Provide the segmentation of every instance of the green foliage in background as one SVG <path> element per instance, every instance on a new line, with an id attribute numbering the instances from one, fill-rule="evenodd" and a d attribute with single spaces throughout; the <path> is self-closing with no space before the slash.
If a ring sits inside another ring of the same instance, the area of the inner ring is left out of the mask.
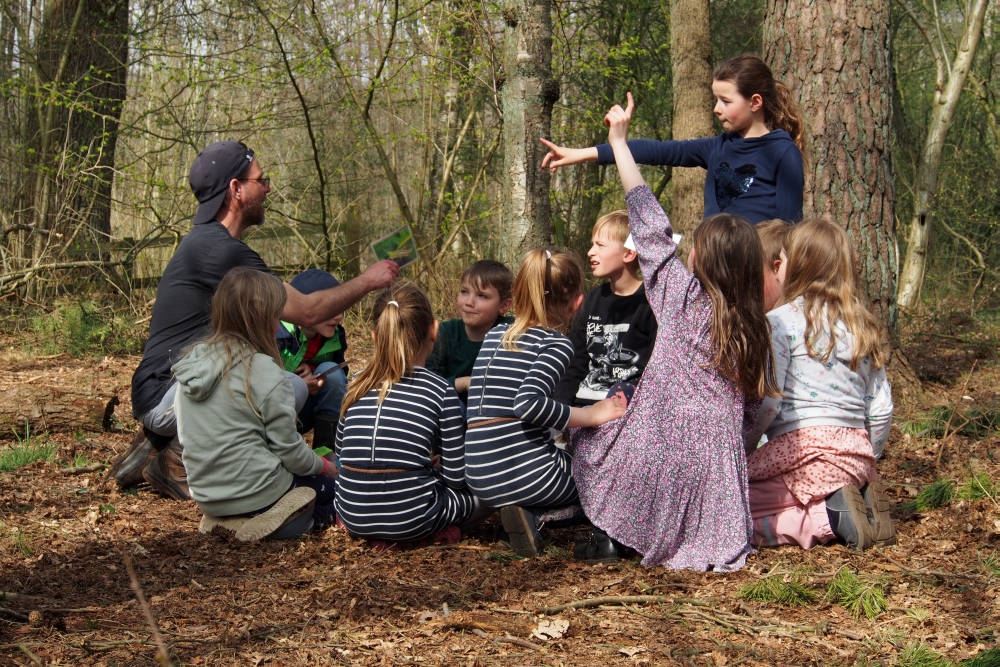
<path id="1" fill-rule="evenodd" d="M 32 316 L 27 331 L 19 333 L 25 344 L 35 353 L 42 355 L 60 354 L 64 353 L 79 357 L 100 356 L 107 354 L 140 354 L 148 329 L 148 324 L 135 322 L 129 314 L 108 306 L 102 307 L 93 301 L 72 302 L 63 300 L 57 302 L 53 311 Z"/>

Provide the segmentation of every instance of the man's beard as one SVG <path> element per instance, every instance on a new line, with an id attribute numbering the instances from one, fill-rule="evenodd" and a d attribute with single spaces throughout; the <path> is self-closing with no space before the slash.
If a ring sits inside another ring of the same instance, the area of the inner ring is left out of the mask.
<path id="1" fill-rule="evenodd" d="M 238 213 L 241 221 L 246 228 L 263 225 L 265 218 L 265 208 L 262 199 L 239 204 Z"/>

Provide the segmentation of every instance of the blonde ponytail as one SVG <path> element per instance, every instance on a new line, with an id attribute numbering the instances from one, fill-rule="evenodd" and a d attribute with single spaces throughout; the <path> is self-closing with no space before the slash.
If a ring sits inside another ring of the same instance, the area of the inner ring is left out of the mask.
<path id="1" fill-rule="evenodd" d="M 378 403 L 382 402 L 394 384 L 413 372 L 413 361 L 424 345 L 434 321 L 433 311 L 426 295 L 417 287 L 411 284 L 399 284 L 380 293 L 376 299 L 373 312 L 374 322 L 374 355 L 371 361 L 350 383 L 342 403 L 341 416 L 345 415 L 350 407 L 373 389 L 379 388 Z"/>
<path id="2" fill-rule="evenodd" d="M 524 257 L 513 285 L 513 306 L 515 310 L 515 321 L 503 335 L 502 344 L 505 350 L 518 351 L 517 342 L 521 335 L 534 326 L 553 328 L 565 323 L 554 321 L 562 309 L 566 309 L 581 292 L 583 281 L 583 270 L 577 257 L 562 249 L 551 247 L 529 251 Z"/>

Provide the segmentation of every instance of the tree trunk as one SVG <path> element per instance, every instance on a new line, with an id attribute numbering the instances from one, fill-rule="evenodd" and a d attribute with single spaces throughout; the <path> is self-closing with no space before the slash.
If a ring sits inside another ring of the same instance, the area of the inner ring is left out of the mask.
<path id="1" fill-rule="evenodd" d="M 712 116 L 713 98 L 711 88 L 712 78 L 712 48 L 709 4 L 708 0 L 670 0 L 671 59 L 673 80 L 674 105 L 672 138 L 678 140 L 706 137 L 713 134 Z M 690 234 L 703 218 L 705 171 L 700 168 L 675 168 L 672 173 L 671 221 L 676 231 L 685 235 L 685 242 L 690 243 Z"/>
<path id="2" fill-rule="evenodd" d="M 552 104 L 559 98 L 558 84 L 552 76 L 551 65 L 552 32 L 551 0 L 506 0 L 504 10 L 506 25 L 504 36 L 504 67 L 505 79 L 501 92 L 501 103 L 504 115 L 503 122 L 503 226 L 500 250 L 501 260 L 515 267 L 524 251 L 550 243 L 551 237 L 549 193 L 550 172 L 540 168 L 544 148 L 538 138 L 550 136 Z"/>
<path id="3" fill-rule="evenodd" d="M 860 253 L 862 280 L 873 310 L 880 323 L 884 348 L 900 361 L 894 374 L 901 379 L 900 385 L 919 385 L 898 349 L 897 316 L 894 282 L 897 270 L 890 149 L 892 72 L 890 53 L 889 0 L 769 0 L 763 33 L 765 58 L 777 78 L 797 94 L 806 126 L 809 166 L 805 172 L 804 215 L 827 217 L 845 228 Z"/>
<path id="4" fill-rule="evenodd" d="M 914 210 L 908 235 L 905 259 L 900 276 L 898 301 L 900 307 L 906 309 L 913 308 L 917 303 L 924 274 L 930 237 L 934 201 L 939 185 L 939 174 L 943 147 L 968 75 L 973 63 L 983 30 L 984 18 L 990 0 L 974 0 L 966 18 L 962 40 L 951 66 L 946 85 L 942 91 L 940 87 L 935 91 L 934 105 L 918 168 L 914 198 Z M 934 47 L 935 58 L 940 61 L 942 56 Z"/>

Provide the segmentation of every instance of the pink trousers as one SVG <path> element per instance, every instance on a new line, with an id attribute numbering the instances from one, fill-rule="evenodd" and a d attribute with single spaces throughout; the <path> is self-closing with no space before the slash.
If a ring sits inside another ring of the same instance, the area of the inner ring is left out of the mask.
<path id="1" fill-rule="evenodd" d="M 780 475 L 769 479 L 749 482 L 750 505 L 753 522 L 753 546 L 757 548 L 785 545 L 798 545 L 804 549 L 833 540 L 835 536 L 831 528 L 826 510 L 825 497 L 814 499 L 804 505 L 791 493 Z"/>

